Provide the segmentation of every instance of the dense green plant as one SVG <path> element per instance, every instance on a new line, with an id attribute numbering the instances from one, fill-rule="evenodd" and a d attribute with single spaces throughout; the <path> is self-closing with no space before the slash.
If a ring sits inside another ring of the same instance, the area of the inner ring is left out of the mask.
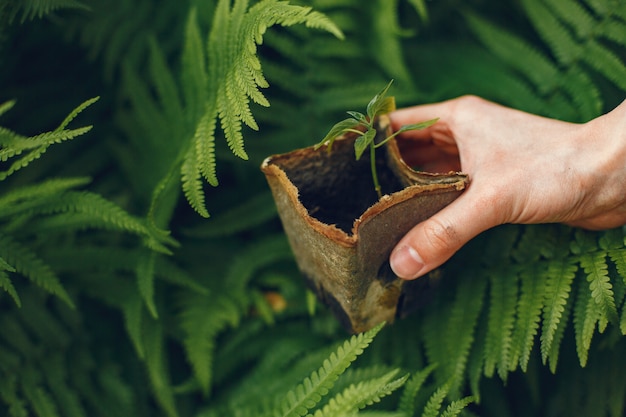
<path id="1" fill-rule="evenodd" d="M 0 2 L 0 159 L 0 413 L 12 416 L 158 415 L 179 416 L 248 415 L 478 415 L 489 416 L 556 415 L 621 416 L 626 408 L 625 349 L 626 319 L 626 254 L 623 229 L 592 233 L 555 225 L 503 226 L 479 236 L 432 277 L 424 306 L 408 318 L 349 339 L 335 320 L 305 289 L 278 221 L 271 196 L 258 167 L 265 156 L 312 144 L 346 108 L 360 108 L 390 78 L 395 79 L 400 106 L 473 94 L 550 117 L 583 122 L 613 108 L 625 96 L 626 6 L 613 0 L 537 0 L 427 3 L 420 0 L 185 1 L 61 0 Z M 77 115 L 88 127 L 69 127 Z"/>

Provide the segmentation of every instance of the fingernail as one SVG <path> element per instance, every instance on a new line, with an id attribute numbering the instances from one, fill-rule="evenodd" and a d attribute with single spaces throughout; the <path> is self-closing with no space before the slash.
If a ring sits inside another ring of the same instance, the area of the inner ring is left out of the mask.
<path id="1" fill-rule="evenodd" d="M 390 258 L 390 264 L 394 273 L 401 278 L 408 279 L 413 279 L 419 277 L 421 272 L 424 268 L 424 264 L 422 259 L 418 253 L 414 248 L 404 245 L 393 252 Z"/>

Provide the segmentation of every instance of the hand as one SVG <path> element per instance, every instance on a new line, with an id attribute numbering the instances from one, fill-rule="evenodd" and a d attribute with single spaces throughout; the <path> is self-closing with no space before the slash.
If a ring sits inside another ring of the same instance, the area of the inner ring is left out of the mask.
<path id="1" fill-rule="evenodd" d="M 428 172 L 461 171 L 469 175 L 470 184 L 460 197 L 429 219 L 415 226 L 398 244 L 390 256 L 390 263 L 397 276 L 407 279 L 416 278 L 441 265 L 471 239 L 487 229 L 506 223 L 528 224 L 557 222 L 590 229 L 606 229 L 626 224 L 626 101 L 611 112 L 584 124 L 575 124 L 542 117 L 507 108 L 473 96 L 465 96 L 448 101 L 398 110 L 390 115 L 394 130 L 403 125 L 439 117 L 439 121 L 428 129 L 407 132 L 399 136 L 399 145 L 406 162 Z"/>

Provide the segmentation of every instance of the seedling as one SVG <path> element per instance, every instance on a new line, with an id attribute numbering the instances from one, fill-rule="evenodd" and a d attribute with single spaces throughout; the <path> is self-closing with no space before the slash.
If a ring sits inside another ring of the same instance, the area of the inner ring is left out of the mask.
<path id="1" fill-rule="evenodd" d="M 374 96 L 367 106 L 366 115 L 360 112 L 352 111 L 347 112 L 351 117 L 341 121 L 335 124 L 321 142 L 314 147 L 317 149 L 325 144 L 327 145 L 327 151 L 330 152 L 335 139 L 346 133 L 351 132 L 358 135 L 354 143 L 356 161 L 359 160 L 365 151 L 369 148 L 370 152 L 370 161 L 372 177 L 375 189 L 379 198 L 382 197 L 381 187 L 378 178 L 376 167 L 375 151 L 397 135 L 407 131 L 424 129 L 434 124 L 439 119 L 434 119 L 414 124 L 405 125 L 379 142 L 375 142 L 376 133 L 375 122 L 378 116 L 392 112 L 396 109 L 394 96 L 387 97 L 386 95 L 393 81 L 392 79 L 384 89 Z"/>

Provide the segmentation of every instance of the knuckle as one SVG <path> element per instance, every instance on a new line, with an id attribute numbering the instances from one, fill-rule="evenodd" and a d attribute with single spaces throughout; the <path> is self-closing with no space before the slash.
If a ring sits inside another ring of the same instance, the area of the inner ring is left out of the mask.
<path id="1" fill-rule="evenodd" d="M 457 231 L 453 226 L 442 221 L 436 218 L 433 218 L 424 225 L 424 237 L 427 244 L 436 252 L 449 252 L 455 249 L 458 245 L 459 237 Z"/>

